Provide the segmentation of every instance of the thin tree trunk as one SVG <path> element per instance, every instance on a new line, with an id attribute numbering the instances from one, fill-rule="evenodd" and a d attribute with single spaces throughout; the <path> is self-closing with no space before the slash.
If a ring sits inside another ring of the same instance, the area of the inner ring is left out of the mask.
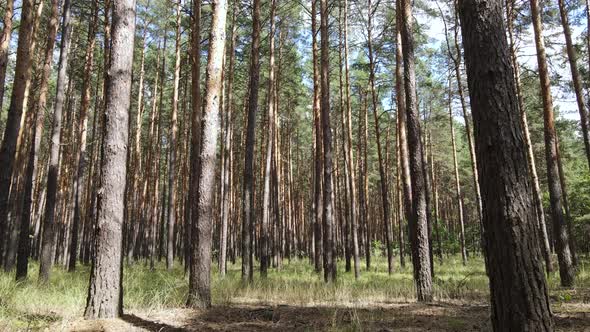
<path id="1" fill-rule="evenodd" d="M 251 282 L 253 278 L 253 253 L 252 251 L 254 214 L 254 176 L 253 172 L 254 166 L 254 159 L 256 116 L 258 108 L 258 100 L 260 69 L 260 14 L 261 0 L 254 0 L 253 6 L 252 37 L 251 55 L 247 120 L 246 139 L 244 169 L 242 207 L 242 281 Z"/>
<path id="2" fill-rule="evenodd" d="M 226 264 L 228 236 L 228 224 L 230 220 L 230 209 L 232 193 L 232 158 L 233 106 L 234 98 L 233 88 L 235 64 L 235 47 L 238 35 L 238 27 L 236 23 L 237 14 L 239 3 L 234 1 L 232 10 L 231 27 L 231 36 L 229 50 L 229 66 L 227 71 L 228 77 L 226 92 L 227 97 L 226 104 L 226 118 L 223 156 L 225 173 L 223 179 L 224 194 L 222 200 L 222 209 L 223 213 L 220 241 L 219 270 L 221 275 L 225 277 L 226 271 Z"/>
<path id="3" fill-rule="evenodd" d="M 334 252 L 334 235 L 333 231 L 334 223 L 334 216 L 332 196 L 332 134 L 330 124 L 330 88 L 329 65 L 329 39 L 328 23 L 329 13 L 327 0 L 320 0 L 320 15 L 321 21 L 320 25 L 321 37 L 321 114 L 322 131 L 323 151 L 323 166 L 324 171 L 323 176 L 323 221 L 324 273 L 324 278 L 325 282 L 335 282 L 337 273 L 336 266 L 336 258 Z"/>
<path id="4" fill-rule="evenodd" d="M 179 93 L 180 71 L 181 31 L 181 0 L 178 0 L 176 6 L 176 30 L 175 53 L 175 62 L 173 88 L 172 109 L 170 126 L 170 150 L 168 188 L 169 188 L 168 201 L 167 236 L 167 249 L 166 262 L 167 270 L 172 270 L 174 261 L 174 241 L 176 217 L 176 150 L 178 130 L 178 122 L 177 124 Z"/>
<path id="5" fill-rule="evenodd" d="M 6 75 L 9 59 L 9 49 L 12 33 L 12 25 L 13 23 L 12 18 L 14 10 L 14 0 L 7 0 L 3 20 L 3 27 L 2 32 L 0 36 L 0 111 L 2 108 L 4 98 Z"/>
<path id="6" fill-rule="evenodd" d="M 82 217 L 82 203 L 84 199 L 86 189 L 84 180 L 84 176 L 86 169 L 88 114 L 91 98 L 91 76 L 94 66 L 94 52 L 98 19 L 98 5 L 96 1 L 92 1 L 93 11 L 92 18 L 89 24 L 88 39 L 85 57 L 84 76 L 82 90 L 82 95 L 81 106 L 79 115 L 77 133 L 79 142 L 76 159 L 77 167 L 77 171 L 75 183 L 75 206 L 72 233 L 72 237 L 68 270 L 73 272 L 75 269 L 77 256 L 78 232 L 78 226 Z"/>
<path id="7" fill-rule="evenodd" d="M 44 283 L 48 281 L 53 261 L 53 255 L 56 238 L 54 220 L 57 206 L 59 206 L 59 201 L 57 196 L 59 172 L 59 158 L 61 147 L 61 136 L 63 116 L 63 110 L 65 105 L 66 91 L 66 87 L 68 76 L 67 72 L 71 38 L 71 28 L 70 24 L 71 16 L 71 0 L 65 0 L 63 6 L 63 12 L 61 28 L 62 32 L 62 39 L 60 49 L 59 65 L 56 89 L 56 98 L 54 107 L 53 124 L 49 147 L 50 155 L 49 169 L 47 176 L 47 195 L 45 209 L 45 221 L 43 225 L 43 234 L 39 272 L 39 281 Z"/>
<path id="8" fill-rule="evenodd" d="M 543 104 L 545 147 L 548 183 L 550 198 L 554 235 L 556 243 L 560 274 L 561 285 L 568 288 L 574 284 L 574 270 L 570 248 L 566 221 L 563 214 L 562 189 L 559 178 L 558 153 L 557 141 L 554 121 L 553 106 L 553 102 L 550 89 L 550 82 L 544 43 L 543 36 L 543 31 L 538 0 L 530 0 L 532 17 L 534 30 L 540 81 Z"/>
<path id="9" fill-rule="evenodd" d="M 542 202 L 542 195 L 539 183 L 528 123 L 526 110 L 524 106 L 524 99 L 521 88 L 520 71 L 516 55 L 513 22 L 515 19 L 514 0 L 507 0 L 506 5 L 507 25 L 509 40 L 511 62 L 514 69 L 514 73 L 518 103 L 521 117 L 521 124 L 523 128 L 524 139 L 527 149 L 527 159 L 533 185 L 534 199 L 533 198 L 537 213 L 537 228 L 539 232 L 542 253 L 545 260 L 546 268 L 548 273 L 553 271 L 553 265 L 551 259 L 550 245 L 547 230 L 544 210 Z"/>
<path id="10" fill-rule="evenodd" d="M 580 122 L 582 131 L 582 135 L 589 168 L 590 166 L 590 139 L 588 131 L 588 111 L 586 108 L 586 104 L 583 91 L 582 90 L 582 84 L 578 68 L 577 61 L 578 56 L 574 47 L 566 6 L 564 0 L 558 0 L 558 5 L 560 13 L 561 21 L 565 38 L 567 55 L 571 72 L 573 85 L 580 117 Z"/>
<path id="11" fill-rule="evenodd" d="M 457 151 L 455 139 L 454 121 L 453 117 L 452 106 L 452 89 L 451 80 L 449 76 L 449 89 L 448 87 L 449 94 L 448 99 L 449 117 L 449 121 L 451 138 L 453 157 L 454 172 L 455 186 L 455 190 L 457 206 L 457 210 L 460 228 L 460 242 L 461 254 L 463 265 L 466 265 L 467 261 L 467 256 L 465 244 L 465 230 L 464 219 L 463 206 L 461 192 L 461 187 L 459 175 L 459 169 L 457 157 Z"/>
<path id="12" fill-rule="evenodd" d="M 274 140 L 275 130 L 274 126 L 275 98 L 274 90 L 275 86 L 275 58 L 274 54 L 275 50 L 274 42 L 275 38 L 275 22 L 276 0 L 271 0 L 270 19 L 269 46 L 269 66 L 267 115 L 267 134 L 266 161 L 264 179 L 262 216 L 261 233 L 261 238 L 260 271 L 263 278 L 267 277 L 267 271 L 269 263 L 269 229 L 271 209 L 270 202 L 272 157 L 273 153 Z"/>

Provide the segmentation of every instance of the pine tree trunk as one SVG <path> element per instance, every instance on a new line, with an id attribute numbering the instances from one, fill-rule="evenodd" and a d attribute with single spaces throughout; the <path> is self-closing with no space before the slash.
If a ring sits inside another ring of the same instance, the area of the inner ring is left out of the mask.
<path id="1" fill-rule="evenodd" d="M 12 18 L 14 10 L 14 0 L 7 0 L 3 19 L 3 27 L 2 32 L 0 36 L 0 106 L 3 105 L 6 80 L 6 73 L 8 65 L 9 55 L 9 49 L 12 33 Z"/>
<path id="2" fill-rule="evenodd" d="M 252 282 L 253 276 L 253 254 L 252 249 L 254 221 L 254 176 L 253 172 L 254 166 L 254 154 L 256 119 L 256 115 L 258 108 L 258 99 L 260 71 L 260 12 L 261 0 L 254 0 L 253 7 L 252 38 L 248 104 L 246 138 L 244 169 L 243 184 L 242 209 L 242 281 Z"/>
<path id="3" fill-rule="evenodd" d="M 459 7 L 470 95 L 473 112 L 476 142 L 482 191 L 487 262 L 490 281 L 492 325 L 495 331 L 553 331 L 549 301 L 535 226 L 536 213 L 532 197 L 532 190 L 527 168 L 526 150 L 517 108 L 516 91 L 503 22 L 501 1 L 463 0 Z"/>
<path id="4" fill-rule="evenodd" d="M 574 284 L 574 270 L 570 248 L 569 239 L 566 222 L 563 212 L 563 205 L 562 188 L 560 183 L 556 132 L 554 123 L 553 104 L 550 88 L 550 81 L 543 37 L 543 31 L 540 13 L 539 4 L 537 0 L 530 0 L 537 53 L 537 58 L 539 70 L 539 75 L 543 104 L 545 147 L 548 183 L 550 198 L 554 235 L 555 239 L 559 265 L 561 285 L 568 288 Z"/>
<path id="5" fill-rule="evenodd" d="M 542 253 L 545 260 L 546 268 L 547 272 L 553 272 L 553 266 L 551 256 L 550 245 L 547 230 L 544 210 L 542 202 L 542 195 L 539 183 L 528 124 L 526 110 L 524 106 L 524 98 L 521 89 L 520 70 L 516 55 L 515 43 L 513 33 L 514 33 L 513 22 L 515 18 L 514 5 L 514 0 L 506 0 L 506 7 L 507 25 L 509 40 L 511 62 L 514 69 L 514 73 L 518 103 L 521 117 L 521 124 L 523 128 L 524 139 L 527 149 L 527 159 L 533 185 L 534 201 L 537 213 L 537 226 L 539 233 Z"/>
<path id="6" fill-rule="evenodd" d="M 459 169 L 457 157 L 457 151 L 455 139 L 454 121 L 453 117 L 452 106 L 452 89 L 451 80 L 449 77 L 449 97 L 449 121 L 451 138 L 453 157 L 454 172 L 455 186 L 455 190 L 457 205 L 457 210 L 459 222 L 460 230 L 460 242 L 461 254 L 463 265 L 466 265 L 467 261 L 467 256 L 465 244 L 465 233 L 464 216 L 462 198 L 461 191 L 461 187 L 459 175 Z"/>
<path id="7" fill-rule="evenodd" d="M 88 40 L 85 57 L 84 76 L 82 87 L 82 97 L 79 115 L 77 133 L 79 142 L 76 159 L 77 168 L 77 172 L 75 180 L 75 205 L 69 263 L 68 270 L 73 271 L 75 270 L 77 255 L 78 233 L 78 227 L 83 216 L 82 206 L 86 189 L 84 180 L 84 176 L 86 169 L 88 114 L 91 98 L 91 76 L 94 66 L 93 62 L 94 58 L 94 52 L 98 19 L 98 4 L 94 1 L 92 2 L 93 10 L 93 15 L 89 25 L 88 36 Z"/>
<path id="8" fill-rule="evenodd" d="M 223 61 L 226 35 L 225 31 L 227 8 L 227 2 L 223 0 L 213 0 L 211 31 L 209 37 L 209 48 L 206 75 L 206 83 L 205 106 L 202 120 L 201 149 L 198 175 L 199 179 L 199 198 L 197 216 L 193 215 L 192 234 L 193 245 L 192 252 L 193 257 L 190 268 L 188 306 L 206 308 L 211 307 L 211 291 L 210 287 L 211 271 L 211 256 L 213 217 L 213 195 L 214 191 L 217 141 L 219 133 L 219 116 L 220 96 L 222 91 Z"/>
<path id="9" fill-rule="evenodd" d="M 432 301 L 432 286 L 431 267 L 429 255 L 429 244 L 427 218 L 426 193 L 426 183 L 424 178 L 422 145 L 416 91 L 416 85 L 414 55 L 414 47 L 412 13 L 412 6 L 410 0 L 403 0 L 402 46 L 405 72 L 404 76 L 406 107 L 406 123 L 408 134 L 409 159 L 412 191 L 412 219 L 410 219 L 410 225 L 412 245 L 412 260 L 414 267 L 414 276 L 418 301 Z"/>
<path id="10" fill-rule="evenodd" d="M 47 193 L 45 211 L 45 221 L 43 225 L 43 234 L 39 272 L 39 280 L 42 282 L 47 282 L 49 277 L 54 258 L 53 253 L 55 249 L 56 231 L 54 221 L 56 209 L 59 205 L 59 201 L 57 196 L 58 186 L 57 181 L 60 175 L 59 168 L 59 158 L 61 147 L 61 136 L 63 116 L 63 110 L 65 106 L 66 98 L 66 87 L 68 76 L 67 72 L 71 39 L 71 28 L 70 24 L 71 16 L 71 0 L 65 0 L 63 6 L 63 12 L 61 28 L 62 32 L 62 40 L 60 48 L 60 54 L 56 90 L 56 97 L 52 124 L 53 124 L 49 147 L 50 155 L 49 169 L 47 176 Z"/>
<path id="11" fill-rule="evenodd" d="M 268 90 L 267 97 L 268 101 L 267 106 L 267 130 L 266 159 L 265 166 L 263 196 L 261 235 L 260 273 L 264 279 L 267 275 L 267 271 L 269 264 L 269 229 L 271 210 L 270 202 L 272 157 L 273 153 L 274 140 L 275 130 L 274 125 L 275 99 L 274 89 L 275 81 L 275 60 L 274 51 L 275 20 L 276 0 L 271 0 L 270 19 L 269 46 L 269 67 Z"/>
<path id="12" fill-rule="evenodd" d="M 322 218 L 323 224 L 324 269 L 324 278 L 325 282 L 335 282 L 337 273 L 336 268 L 336 256 L 334 250 L 335 246 L 334 241 L 334 216 L 332 194 L 332 134 L 330 124 L 330 88 L 329 65 L 329 39 L 328 23 L 329 13 L 327 0 L 320 0 L 320 15 L 321 21 L 320 25 L 321 37 L 321 108 L 322 137 L 323 147 L 323 214 Z"/>
<path id="13" fill-rule="evenodd" d="M 558 5 L 560 13 L 561 21 L 565 38 L 567 55 L 571 72 L 573 85 L 580 117 L 580 125 L 581 123 L 582 135 L 589 168 L 590 166 L 590 139 L 588 131 L 589 122 L 588 117 L 588 111 L 586 107 L 586 103 L 583 91 L 582 90 L 582 83 L 579 72 L 577 62 L 578 56 L 574 47 L 566 6 L 564 0 L 558 0 Z"/>
<path id="14" fill-rule="evenodd" d="M 4 252 L 4 243 L 8 237 L 5 234 L 8 224 L 9 201 L 11 181 L 15 163 L 17 144 L 21 123 L 21 119 L 26 104 L 27 92 L 31 79 L 32 65 L 32 51 L 31 47 L 33 36 L 33 25 L 35 13 L 34 0 L 23 0 L 22 2 L 15 70 L 12 93 L 2 143 L 0 147 L 0 262 Z"/>
<path id="15" fill-rule="evenodd" d="M 233 108 L 234 98 L 233 88 L 235 64 L 235 47 L 238 35 L 238 31 L 236 21 L 239 2 L 234 1 L 232 10 L 231 27 L 230 31 L 232 33 L 228 52 L 229 54 L 229 66 L 227 71 L 228 77 L 226 91 L 227 98 L 226 103 L 226 121 L 224 133 L 224 143 L 223 158 L 225 174 L 223 176 L 223 180 L 224 194 L 222 198 L 222 207 L 223 215 L 220 240 L 219 271 L 222 277 L 226 274 L 226 268 L 228 236 L 228 224 L 230 220 L 232 191 L 232 156 Z"/>
<path id="16" fill-rule="evenodd" d="M 95 253 L 92 265 L 85 315 L 86 319 L 113 318 L 121 316 L 123 307 L 122 288 L 122 228 L 124 216 L 124 199 L 125 189 L 128 128 L 133 57 L 133 49 L 135 33 L 135 0 L 121 0 L 113 2 L 112 38 L 111 53 L 107 75 L 105 98 L 105 113 L 100 182 L 101 188 L 98 193 Z"/>

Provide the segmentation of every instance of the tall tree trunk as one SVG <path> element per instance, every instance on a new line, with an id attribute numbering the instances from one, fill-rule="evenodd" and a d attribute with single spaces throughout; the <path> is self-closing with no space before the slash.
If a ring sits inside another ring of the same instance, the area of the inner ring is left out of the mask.
<path id="1" fill-rule="evenodd" d="M 404 203 L 405 219 L 409 223 L 411 219 L 412 209 L 412 193 L 408 147 L 406 117 L 406 102 L 404 76 L 405 75 L 402 37 L 403 23 L 403 18 L 401 14 L 403 7 L 402 5 L 404 0 L 396 0 L 396 10 L 398 14 L 396 17 L 396 84 L 396 98 L 397 114 L 399 119 L 398 123 L 400 160 L 401 171 L 400 173 L 402 181 Z M 400 265 L 405 268 L 405 257 L 403 251 L 400 251 Z"/>
<path id="2" fill-rule="evenodd" d="M 192 237 L 193 247 L 193 258 L 190 270 L 188 306 L 206 308 L 211 307 L 211 291 L 210 287 L 212 234 L 213 222 L 213 197 L 214 191 L 217 141 L 219 134 L 219 118 L 220 98 L 223 82 L 223 63 L 226 35 L 225 31 L 227 8 L 227 0 L 213 0 L 211 31 L 209 37 L 209 48 L 206 75 L 206 83 L 205 106 L 202 121 L 203 130 L 201 136 L 202 147 L 200 155 L 199 170 L 199 191 L 198 214 L 193 221 Z"/>
<path id="3" fill-rule="evenodd" d="M 12 18 L 14 10 L 14 0 L 7 0 L 3 20 L 3 27 L 2 32 L 0 36 L 0 111 L 2 108 L 4 98 L 6 75 L 8 65 L 9 55 L 9 49 L 12 33 Z"/>
<path id="4" fill-rule="evenodd" d="M 271 209 L 270 202 L 272 157 L 273 152 L 275 129 L 274 125 L 275 111 L 275 95 L 274 91 L 275 85 L 275 58 L 274 54 L 275 34 L 275 22 L 276 0 L 271 0 L 270 19 L 269 46 L 269 68 L 268 89 L 267 98 L 268 102 L 267 107 L 267 130 L 266 161 L 264 179 L 263 199 L 261 233 L 260 273 L 264 279 L 267 275 L 267 271 L 269 263 L 269 229 Z"/>
<path id="5" fill-rule="evenodd" d="M 243 185 L 242 208 L 242 281 L 252 282 L 253 276 L 253 254 L 252 250 L 254 213 L 254 178 L 253 178 L 256 119 L 256 115 L 258 108 L 258 100 L 260 69 L 260 12 L 261 0 L 254 0 L 253 6 L 252 37 L 251 55 L 247 120 L 246 139 L 244 169 Z"/>
<path id="6" fill-rule="evenodd" d="M 174 261 L 174 244 L 175 234 L 176 212 L 176 159 L 176 151 L 178 131 L 178 125 L 177 121 L 178 115 L 179 90 L 180 76 L 180 65 L 181 61 L 180 57 L 181 45 L 181 0 L 178 0 L 176 6 L 176 29 L 175 52 L 175 62 L 173 88 L 172 109 L 170 127 L 170 143 L 169 176 L 168 180 L 169 184 L 167 231 L 167 246 L 166 265 L 168 270 L 172 269 Z"/>
<path id="7" fill-rule="evenodd" d="M 374 53 L 372 42 L 372 25 L 373 15 L 377 8 L 377 4 L 373 10 L 371 0 L 368 0 L 368 10 L 369 12 L 367 22 L 367 40 L 369 56 L 369 64 L 370 70 L 369 79 L 374 120 L 379 168 L 381 192 L 382 199 L 383 219 L 382 219 L 385 227 L 387 259 L 388 265 L 388 272 L 390 275 L 393 271 L 393 265 L 392 242 L 390 230 L 390 210 L 388 186 L 385 163 L 382 153 L 380 134 L 378 107 L 379 102 L 375 86 L 375 73 L 376 69 Z"/>
<path id="8" fill-rule="evenodd" d="M 47 176 L 47 193 L 45 209 L 45 220 L 43 226 L 43 234 L 39 272 L 39 279 L 42 283 L 48 281 L 54 257 L 55 244 L 56 238 L 54 220 L 57 207 L 59 203 L 57 196 L 59 172 L 59 158 L 61 146 L 61 136 L 63 116 L 63 111 L 66 100 L 66 86 L 68 77 L 67 73 L 71 38 L 71 28 L 70 24 L 71 16 L 71 0 L 65 0 L 63 6 L 63 12 L 61 28 L 62 32 L 62 38 L 60 48 L 60 52 L 59 65 L 56 88 L 56 97 L 52 125 L 52 131 L 49 146 L 50 155 L 49 168 Z"/>
<path id="9" fill-rule="evenodd" d="M 467 261 L 467 256 L 465 244 L 465 233 L 464 216 L 462 198 L 461 191 L 461 187 L 459 175 L 459 169 L 457 157 L 457 152 L 455 138 L 454 122 L 452 108 L 452 86 L 450 76 L 449 78 L 449 94 L 448 98 L 449 116 L 449 121 L 451 138 L 453 157 L 455 188 L 456 197 L 457 205 L 457 210 L 459 222 L 460 230 L 460 242 L 461 254 L 463 265 L 466 265 Z"/>
<path id="10" fill-rule="evenodd" d="M 323 179 L 323 226 L 324 266 L 324 280 L 327 282 L 335 282 L 337 273 L 336 266 L 336 256 L 334 252 L 334 216 L 332 194 L 332 134 L 330 124 L 330 88 L 329 65 L 329 36 L 328 25 L 329 13 L 327 0 L 320 0 L 320 15 L 321 21 L 320 25 L 321 37 L 321 114 L 322 131 L 323 151 L 323 164 L 324 168 Z"/>
<path id="11" fill-rule="evenodd" d="M 412 245 L 412 260 L 414 268 L 414 276 L 418 301 L 430 301 L 432 297 L 432 286 L 431 267 L 429 255 L 429 241 L 428 234 L 425 179 L 423 169 L 423 158 L 419 116 L 416 93 L 413 28 L 412 5 L 409 0 L 402 0 L 403 8 L 401 13 L 403 18 L 402 31 L 402 45 L 405 73 L 404 77 L 406 106 L 406 123 L 408 134 L 409 160 L 411 176 L 412 198 L 412 219 L 410 219 L 410 225 Z"/>
<path id="12" fill-rule="evenodd" d="M 228 235 L 228 224 L 230 220 L 230 209 L 232 194 L 231 190 L 232 186 L 232 155 L 233 109 L 234 97 L 233 88 L 235 64 L 235 47 L 238 35 L 238 26 L 236 23 L 237 13 L 239 4 L 237 0 L 233 2 L 231 25 L 231 36 L 229 50 L 229 66 L 227 71 L 228 75 L 226 90 L 226 121 L 224 135 L 224 142 L 223 159 L 225 172 L 222 185 L 224 187 L 222 201 L 222 207 L 223 215 L 220 240 L 219 271 L 223 277 L 226 273 L 226 263 Z"/>
<path id="13" fill-rule="evenodd" d="M 121 316 L 123 307 L 122 286 L 122 228 L 124 216 L 124 197 L 125 191 L 127 144 L 133 57 L 133 49 L 135 34 L 135 0 L 121 0 L 113 2 L 112 38 L 111 53 L 107 75 L 105 98 L 106 102 L 102 154 L 100 182 L 101 187 L 98 196 L 95 254 L 92 265 L 85 315 L 86 319 L 112 318 Z"/>
<path id="14" fill-rule="evenodd" d="M 545 214 L 542 202 L 542 195 L 539 183 L 534 155 L 528 124 L 526 110 L 524 106 L 524 98 L 521 89 L 521 85 L 519 64 L 517 60 L 515 44 L 513 23 L 515 19 L 514 0 L 506 0 L 506 11 L 511 63 L 513 67 L 515 80 L 517 97 L 521 118 L 521 124 L 523 128 L 524 139 L 527 149 L 527 158 L 529 170 L 533 184 L 533 190 L 534 194 L 533 198 L 537 213 L 537 228 L 539 233 L 542 253 L 545 260 L 546 268 L 547 272 L 553 272 L 553 265 L 551 259 L 550 245 L 547 230 L 545 218 Z"/>
<path id="15" fill-rule="evenodd" d="M 550 88 L 550 81 L 543 37 L 543 31 L 538 0 L 530 0 L 532 18 L 534 30 L 540 81 L 543 104 L 545 147 L 548 183 L 550 198 L 554 235 L 556 243 L 560 274 L 561 285 L 565 287 L 569 287 L 573 285 L 575 275 L 569 243 L 566 221 L 563 214 L 562 191 L 559 176 L 558 156 L 555 127 L 554 123 L 553 104 Z"/>
<path id="16" fill-rule="evenodd" d="M 94 66 L 94 52 L 98 19 L 98 5 L 96 1 L 92 1 L 93 10 L 92 17 L 89 24 L 88 39 L 86 49 L 84 71 L 84 77 L 82 85 L 82 97 L 77 129 L 78 141 L 78 146 L 76 159 L 77 167 L 77 173 L 75 177 L 75 207 L 72 228 L 72 236 L 68 269 L 70 272 L 75 270 L 77 255 L 78 233 L 78 226 L 83 215 L 82 206 L 84 199 L 86 189 L 84 179 L 86 168 L 88 113 L 91 100 L 91 76 Z"/>
<path id="17" fill-rule="evenodd" d="M 9 200 L 12 175 L 14 169 L 17 147 L 17 142 L 20 130 L 22 113 L 26 110 L 28 93 L 28 89 L 30 82 L 32 69 L 31 62 L 32 54 L 31 45 L 33 38 L 33 24 L 35 13 L 33 0 L 23 0 L 22 3 L 18 42 L 16 58 L 15 72 L 11 97 L 2 143 L 0 147 L 0 257 L 0 262 L 4 252 L 4 243 L 6 240 L 5 231 L 8 224 Z"/>
<path id="18" fill-rule="evenodd" d="M 517 109 L 516 92 L 502 17 L 502 1 L 463 0 L 459 7 L 470 95 L 473 112 L 476 142 L 482 191 L 485 232 L 486 253 L 490 280 L 492 325 L 495 331 L 553 331 L 552 320 L 546 283 L 541 262 L 535 223 L 536 213 L 532 198 L 532 190 L 527 168 L 526 149 L 522 136 L 522 130 Z"/>
<path id="19" fill-rule="evenodd" d="M 356 192 L 355 168 L 352 138 L 352 110 L 351 101 L 350 74 L 348 58 L 348 0 L 344 0 L 343 7 L 343 27 L 344 57 L 345 79 L 346 105 L 346 144 L 347 164 L 349 177 L 350 195 L 351 218 L 352 250 L 354 261 L 355 279 L 360 278 L 360 263 L 358 237 L 358 212 Z"/>
<path id="20" fill-rule="evenodd" d="M 190 183 L 188 199 L 190 203 L 188 225 L 187 229 L 188 231 L 187 238 L 192 239 L 192 231 L 193 215 L 196 215 L 198 206 L 197 200 L 198 196 L 198 156 L 200 152 L 200 136 L 201 114 L 201 99 L 200 76 L 200 61 L 201 57 L 200 53 L 201 31 L 200 27 L 201 15 L 201 0 L 193 0 L 192 5 L 191 36 L 191 97 L 192 101 L 191 122 L 191 142 L 190 175 L 189 177 Z M 192 245 L 191 241 L 187 241 L 187 251 L 189 255 L 189 267 L 192 263 Z"/>
<path id="21" fill-rule="evenodd" d="M 561 21 L 565 38 L 567 55 L 571 72 L 574 89 L 576 97 L 577 105 L 580 117 L 580 121 L 586 156 L 587 158 L 589 168 L 590 166 L 590 139 L 588 131 L 589 122 L 588 117 L 588 112 L 582 88 L 582 84 L 577 64 L 577 54 L 573 44 L 572 37 L 567 10 L 564 0 L 558 0 L 558 5 L 560 13 Z"/>
<path id="22" fill-rule="evenodd" d="M 322 152 L 323 148 L 322 137 L 320 107 L 320 80 L 319 59 L 317 37 L 318 30 L 317 25 L 317 0 L 311 0 L 311 7 L 312 52 L 313 72 L 313 87 L 314 85 L 313 97 L 314 137 L 314 186 L 314 201 L 312 211 L 312 220 L 314 227 L 313 229 L 315 270 L 318 274 L 322 269 L 322 210 Z"/>

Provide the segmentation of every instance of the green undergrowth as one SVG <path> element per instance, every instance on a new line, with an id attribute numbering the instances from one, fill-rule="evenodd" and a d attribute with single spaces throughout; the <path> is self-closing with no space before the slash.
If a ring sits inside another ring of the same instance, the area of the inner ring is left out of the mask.
<path id="1" fill-rule="evenodd" d="M 253 283 L 246 285 L 241 282 L 241 268 L 238 261 L 235 265 L 228 263 L 228 274 L 221 278 L 214 267 L 212 278 L 212 296 L 214 305 L 229 305 L 233 303 L 253 303 L 286 304 L 302 306 L 332 305 L 353 306 L 370 306 L 415 300 L 411 261 L 402 268 L 396 259 L 393 274 L 388 275 L 386 261 L 383 257 L 374 257 L 371 268 L 367 270 L 363 260 L 360 279 L 355 280 L 353 272 L 345 272 L 344 262 L 338 262 L 338 282 L 331 284 L 325 284 L 321 275 L 317 274 L 307 259 L 284 261 L 283 267 L 270 269 L 266 280 L 262 280 L 256 270 Z M 0 330 L 38 330 L 46 327 L 54 322 L 74 319 L 82 315 L 86 299 L 90 267 L 80 265 L 75 273 L 69 273 L 60 267 L 53 268 L 49 283 L 42 285 L 37 284 L 38 265 L 35 261 L 30 265 L 28 281 L 14 282 L 14 273 L 0 273 Z M 151 312 L 169 308 L 183 307 L 188 289 L 188 278 L 182 265 L 177 262 L 173 271 L 167 271 L 163 262 L 157 264 L 153 271 L 142 261 L 124 267 L 124 310 Z M 488 283 L 481 257 L 472 257 L 464 267 L 459 256 L 446 257 L 442 265 L 436 258 L 434 284 L 434 293 L 436 301 L 486 302 L 489 293 Z M 559 276 L 557 272 L 549 275 L 548 282 L 553 302 L 562 303 L 581 301 L 582 294 L 590 288 L 590 267 L 586 259 L 580 264 L 575 289 L 564 289 L 559 286 Z"/>

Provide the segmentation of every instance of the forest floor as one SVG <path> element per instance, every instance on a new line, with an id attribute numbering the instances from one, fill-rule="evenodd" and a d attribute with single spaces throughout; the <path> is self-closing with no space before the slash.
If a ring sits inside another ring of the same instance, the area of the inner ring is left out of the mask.
<path id="1" fill-rule="evenodd" d="M 436 301 L 428 304 L 415 303 L 411 264 L 401 269 L 396 261 L 395 273 L 388 275 L 384 258 L 374 258 L 372 267 L 367 271 L 363 263 L 360 280 L 355 281 L 352 273 L 344 273 L 344 265 L 339 265 L 339 281 L 332 285 L 325 285 L 307 260 L 294 260 L 279 269 L 270 270 L 268 280 L 260 280 L 255 273 L 254 283 L 246 287 L 240 283 L 240 264 L 228 264 L 228 275 L 222 280 L 214 270 L 212 281 L 213 308 L 206 311 L 183 308 L 187 291 L 187 279 L 179 263 L 173 271 L 166 271 L 164 264 L 158 264 L 153 272 L 142 263 L 125 266 L 124 279 L 125 316 L 118 320 L 86 321 L 81 318 L 85 304 L 89 267 L 81 266 L 76 273 L 68 273 L 60 268 L 55 268 L 49 284 L 40 288 L 36 282 L 38 266 L 33 264 L 28 282 L 15 283 L 13 274 L 0 273 L 0 331 L 42 330 L 55 331 L 325 331 L 490 331 L 490 327 L 487 278 L 480 258 L 474 258 L 464 267 L 458 257 L 451 257 L 435 267 L 434 292 Z M 572 289 L 560 289 L 558 273 L 547 276 L 557 331 L 590 331 L 590 259 L 580 263 L 576 287 Z"/>

